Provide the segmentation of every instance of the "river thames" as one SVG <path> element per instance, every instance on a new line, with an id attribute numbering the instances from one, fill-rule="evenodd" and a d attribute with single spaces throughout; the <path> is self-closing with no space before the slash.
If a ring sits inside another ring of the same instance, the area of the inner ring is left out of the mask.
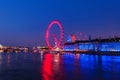
<path id="1" fill-rule="evenodd" d="M 0 80 L 120 80 L 120 56 L 115 56 L 97 55 L 79 54 L 72 54 L 66 53 L 62 55 L 56 54 L 51 54 L 47 53 L 43 54 L 37 53 L 1 53 L 0 56 Z"/>

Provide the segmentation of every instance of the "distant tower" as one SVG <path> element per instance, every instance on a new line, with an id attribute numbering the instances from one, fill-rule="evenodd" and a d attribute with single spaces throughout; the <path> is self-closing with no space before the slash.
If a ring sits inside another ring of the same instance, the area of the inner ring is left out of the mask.
<path id="1" fill-rule="evenodd" d="M 91 35 L 89 35 L 88 38 L 89 41 L 91 41 Z"/>
<path id="2" fill-rule="evenodd" d="M 67 38 L 67 42 L 72 42 L 71 37 L 71 36 L 70 34 Z"/>
<path id="3" fill-rule="evenodd" d="M 114 35 L 114 41 L 117 41 L 117 37 L 118 36 Z"/>
<path id="4" fill-rule="evenodd" d="M 69 35 L 67 38 L 67 42 L 75 42 L 76 40 L 76 36 L 73 34 Z"/>
<path id="5" fill-rule="evenodd" d="M 100 37 L 102 36 L 99 36 L 99 40 L 100 42 L 102 38 Z"/>
<path id="6" fill-rule="evenodd" d="M 72 42 L 75 42 L 76 40 L 76 36 L 73 34 L 71 34 L 71 38 Z"/>

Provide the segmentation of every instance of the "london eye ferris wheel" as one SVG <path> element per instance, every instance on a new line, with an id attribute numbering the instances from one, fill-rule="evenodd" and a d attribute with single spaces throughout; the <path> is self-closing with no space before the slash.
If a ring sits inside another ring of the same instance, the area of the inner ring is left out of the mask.
<path id="1" fill-rule="evenodd" d="M 52 49 L 59 48 L 60 49 L 61 48 L 61 44 L 63 40 L 64 34 L 63 26 L 62 26 L 61 22 L 57 20 L 53 20 L 48 26 L 46 32 L 46 43 L 49 49 L 54 50 Z M 56 34 L 57 33 L 52 34 L 52 37 L 50 31 L 54 24 L 59 25 L 57 26 L 59 29 L 59 36 L 60 36 L 58 40 L 58 38 Z M 53 47 L 49 39 L 51 38 L 54 38 L 54 41 L 55 45 Z"/>

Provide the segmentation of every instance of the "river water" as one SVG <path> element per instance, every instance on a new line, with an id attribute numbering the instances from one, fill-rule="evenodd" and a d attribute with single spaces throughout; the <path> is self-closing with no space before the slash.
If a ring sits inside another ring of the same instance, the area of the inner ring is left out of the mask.
<path id="1" fill-rule="evenodd" d="M 64 55 L 54 54 L 44 53 L 46 54 L 34 53 L 0 53 L 0 80 L 120 80 L 120 56 L 97 55 L 79 54 L 73 54 L 65 53 Z"/>

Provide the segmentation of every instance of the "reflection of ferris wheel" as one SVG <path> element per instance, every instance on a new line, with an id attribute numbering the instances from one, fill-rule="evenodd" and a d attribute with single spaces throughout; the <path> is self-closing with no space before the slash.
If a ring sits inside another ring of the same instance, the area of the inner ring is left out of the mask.
<path id="1" fill-rule="evenodd" d="M 50 24 L 49 24 L 47 29 L 46 32 L 46 43 L 49 49 L 54 49 L 54 47 L 59 48 L 61 48 L 61 44 L 63 40 L 64 34 L 63 27 L 61 23 L 57 20 L 52 21 Z M 49 32 L 51 27 L 55 24 L 57 24 L 59 28 L 60 32 L 59 36 L 60 34 L 60 39 L 57 39 L 56 35 L 54 34 L 53 34 L 52 38 L 53 37 L 55 42 L 55 46 L 52 46 L 49 41 L 50 36 L 51 37 Z"/>

